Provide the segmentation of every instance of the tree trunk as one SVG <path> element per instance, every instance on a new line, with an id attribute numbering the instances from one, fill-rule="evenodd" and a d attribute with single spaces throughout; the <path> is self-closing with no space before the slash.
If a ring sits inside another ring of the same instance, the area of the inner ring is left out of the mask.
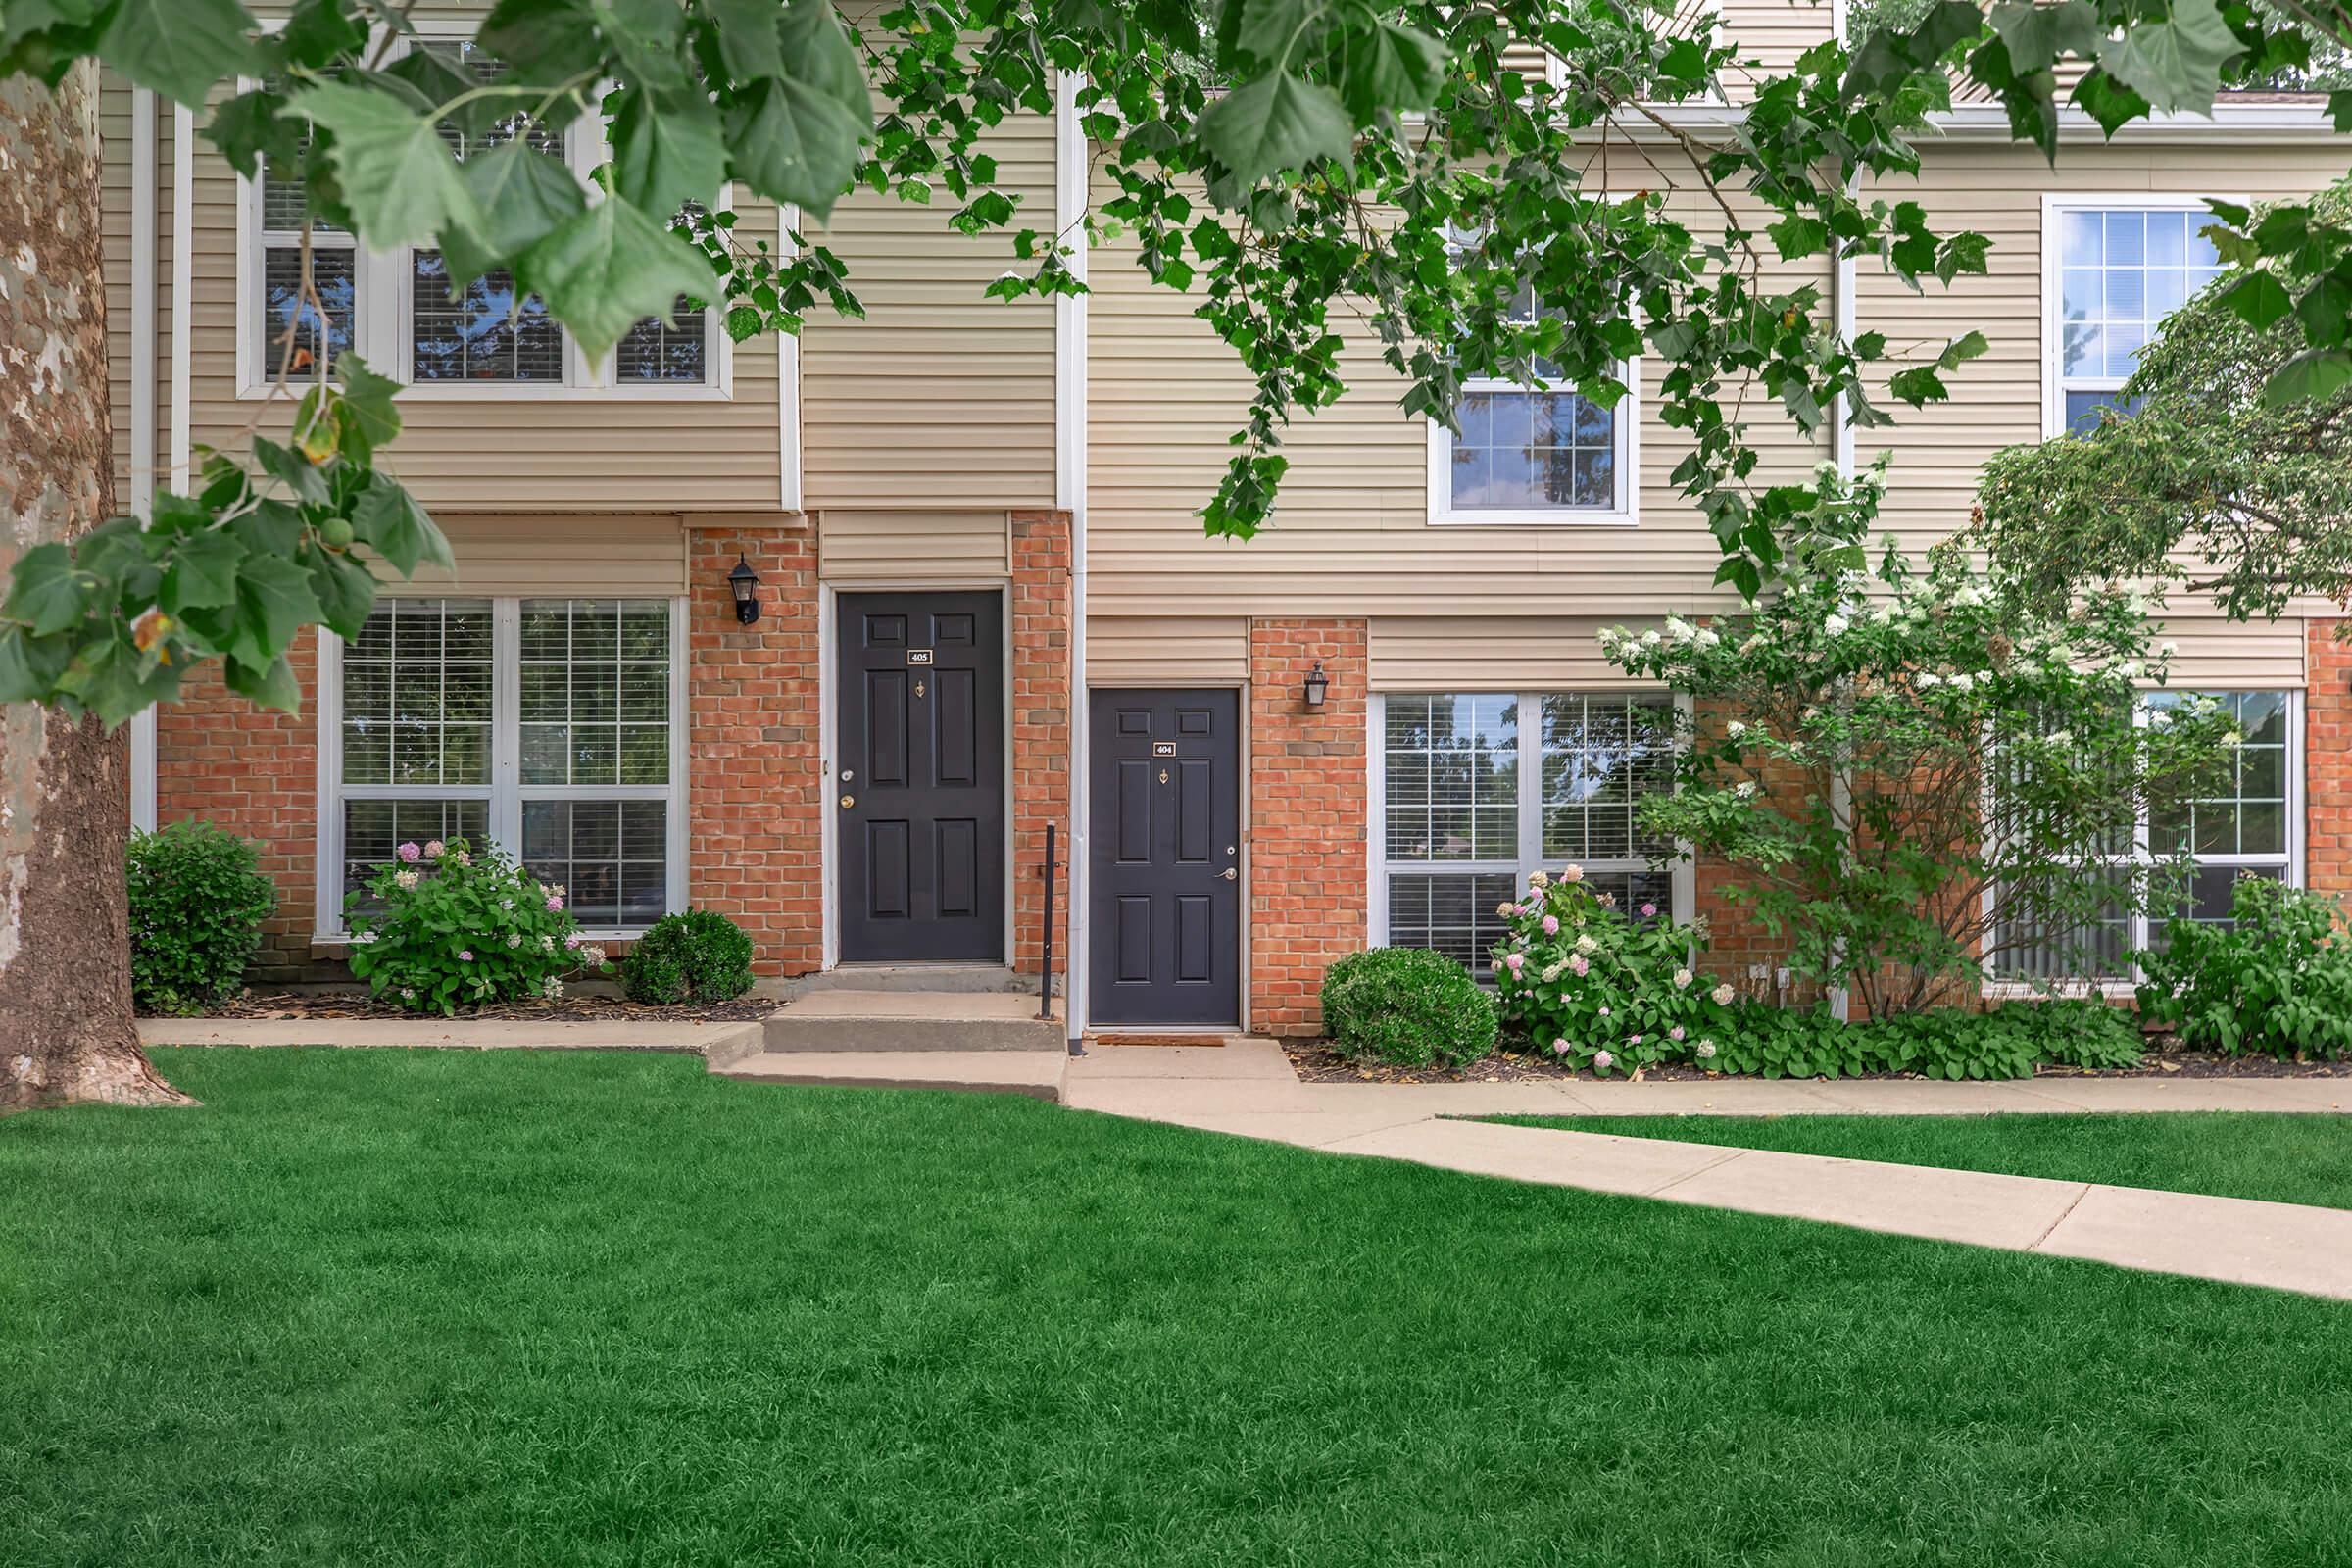
<path id="1" fill-rule="evenodd" d="M 34 1104 L 75 1102 L 156 1104 L 190 1102 L 154 1072 L 139 1050 L 130 998 L 124 853 L 128 822 L 128 739 L 27 704 L 0 709 L 0 1112 Z M 113 514 L 113 472 L 100 195 L 97 67 L 84 61 L 53 91 L 23 75 L 0 79 L 0 569 L 35 544 L 74 537 Z"/>

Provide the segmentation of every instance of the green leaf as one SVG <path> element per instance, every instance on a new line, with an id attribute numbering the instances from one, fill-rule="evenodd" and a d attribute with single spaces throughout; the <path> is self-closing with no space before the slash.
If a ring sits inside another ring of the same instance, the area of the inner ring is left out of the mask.
<path id="1" fill-rule="evenodd" d="M 449 285 L 453 290 L 494 269 L 510 267 L 532 246 L 587 208 L 586 196 L 569 168 L 559 159 L 531 147 L 526 140 L 517 137 L 466 162 L 462 175 L 479 216 L 475 230 L 446 235 L 442 248 Z"/>
<path id="2" fill-rule="evenodd" d="M 35 638 L 15 625 L 0 626 L 0 704 L 24 702 L 44 703 L 51 701 L 72 655 L 73 639 L 63 636 Z"/>
<path id="3" fill-rule="evenodd" d="M 154 88 L 178 103 L 200 109 L 212 87 L 254 62 L 255 20 L 237 0 L 120 0 L 96 45 L 100 60 L 139 85 Z"/>
<path id="4" fill-rule="evenodd" d="M 1346 164 L 1352 150 L 1352 127 L 1338 98 L 1328 88 L 1280 72 L 1247 83 L 1208 106 L 1196 122 L 1200 140 L 1242 185 L 1250 186 L 1280 171 L 1301 169 L 1316 157 L 1327 156 Z"/>
<path id="5" fill-rule="evenodd" d="M 729 75 L 739 84 L 785 74 L 779 28 L 781 9 L 775 0 L 705 0 L 705 8 L 716 24 L 721 61 Z"/>
<path id="6" fill-rule="evenodd" d="M 2244 50 L 2213 0 L 2172 0 L 2170 11 L 2159 20 L 2127 22 L 2121 39 L 2102 41 L 2098 58 L 2107 71 L 2162 110 L 2186 110 L 2208 115 L 2221 86 L 2221 69 Z"/>
<path id="7" fill-rule="evenodd" d="M 357 540 L 383 558 L 405 579 L 413 574 L 418 563 L 423 560 L 450 569 L 455 564 L 445 537 L 413 496 L 384 472 L 374 472 L 354 508 L 351 519 Z"/>
<path id="8" fill-rule="evenodd" d="M 1800 214 L 1792 214 L 1767 226 L 1766 231 L 1773 241 L 1781 259 L 1788 260 L 1815 253 L 1826 248 L 1830 238 L 1827 224 L 1815 218 Z"/>
<path id="9" fill-rule="evenodd" d="M 2333 396 L 2352 383 L 2352 351 L 2341 349 L 2309 349 L 2291 358 L 2275 372 L 2265 386 L 2265 401 L 2275 408 L 2306 399 L 2320 399 Z"/>
<path id="10" fill-rule="evenodd" d="M 606 354 L 635 323 L 649 316 L 669 314 L 679 293 L 707 300 L 718 295 L 714 276 L 705 255 L 627 200 L 615 196 L 593 206 L 534 246 L 517 265 L 517 280 L 541 297 L 577 339 L 584 354 L 592 360 Z"/>
<path id="11" fill-rule="evenodd" d="M 25 625 L 35 637 L 70 629 L 83 618 L 86 606 L 86 590 L 76 576 L 72 554 L 64 544 L 53 542 L 35 546 L 20 557 L 13 567 L 13 586 L 0 614 Z"/>
<path id="12" fill-rule="evenodd" d="M 204 132 L 237 172 L 249 179 L 258 176 L 261 159 L 268 158 L 282 171 L 295 169 L 302 155 L 302 127 L 300 122 L 280 115 L 286 101 L 281 93 L 258 88 L 230 98 L 216 108 Z"/>
<path id="13" fill-rule="evenodd" d="M 176 695 L 180 677 L 175 666 L 160 663 L 149 665 L 144 655 L 126 638 L 116 638 L 84 649 L 66 671 L 59 684 L 112 729 L 156 703 Z"/>
<path id="14" fill-rule="evenodd" d="M 264 665 L 249 664 L 233 656 L 223 661 L 223 680 L 228 687 L 262 708 L 290 712 L 300 711 L 301 688 L 288 661 L 281 657 Z"/>
<path id="15" fill-rule="evenodd" d="M 1949 341 L 1936 360 L 1936 365 L 1938 369 L 1952 370 L 1962 364 L 1985 354 L 1989 351 L 1988 341 L 1981 330 L 1972 330 Z"/>
<path id="16" fill-rule="evenodd" d="M 623 90 L 612 125 L 614 189 L 650 214 L 673 215 L 689 201 L 711 207 L 725 172 L 726 158 L 718 112 L 707 98 L 691 95 L 659 99 L 644 89 Z"/>
<path id="17" fill-rule="evenodd" d="M 2328 110 L 2331 123 L 2338 133 L 2352 133 L 2352 90 L 2338 90 L 2328 93 Z"/>
<path id="18" fill-rule="evenodd" d="M 277 556 L 252 556 L 241 565 L 236 582 L 237 591 L 232 635 L 226 654 L 252 666 L 267 666 L 281 656 L 302 628 L 320 619 L 321 608 L 311 586 L 310 575 L 292 558 Z"/>
<path id="19" fill-rule="evenodd" d="M 1992 7 L 1985 17 L 2005 44 L 2013 70 L 2021 75 L 2048 70 L 2064 57 L 2093 58 L 2103 38 L 2096 8 L 2085 0 L 2063 0 L 2057 4 L 2038 3 L 2034 0 L 2003 0 Z"/>
<path id="20" fill-rule="evenodd" d="M 437 245 L 447 232 L 476 229 L 481 221 L 478 206 L 461 175 L 458 163 L 430 118 L 399 104 L 387 94 L 324 82 L 292 95 L 291 108 L 333 135 L 329 154 L 360 233 L 376 248 Z"/>
<path id="21" fill-rule="evenodd" d="M 265 472 L 280 480 L 300 501 L 313 505 L 326 505 L 331 499 L 331 491 L 326 478 L 319 468 L 298 453 L 272 440 L 256 436 L 252 442 L 252 449 L 259 465 Z"/>
<path id="22" fill-rule="evenodd" d="M 550 88 L 598 69 L 604 63 L 605 51 L 597 30 L 597 19 L 583 0 L 499 0 L 477 29 L 477 42 L 509 67 L 516 83 Z"/>
<path id="23" fill-rule="evenodd" d="M 395 439 L 403 426 L 395 400 L 400 384 L 371 370 L 357 353 L 347 352 L 335 359 L 334 377 L 341 384 L 345 454 L 365 464 L 375 449 Z"/>
<path id="24" fill-rule="evenodd" d="M 212 528 L 184 535 L 171 552 L 158 603 L 166 612 L 176 616 L 190 609 L 226 607 L 236 602 L 238 568 L 247 552 L 237 539 L 222 529 Z"/>
<path id="25" fill-rule="evenodd" d="M 834 98 L 795 79 L 765 78 L 725 114 L 725 137 L 733 172 L 757 193 L 782 203 L 793 203 L 821 219 L 849 187 L 858 163 L 859 149 L 870 128 L 870 117 L 855 114 Z"/>
<path id="26" fill-rule="evenodd" d="M 2271 326 L 2291 313 L 2293 304 L 2287 290 L 2277 276 L 2267 269 L 2248 269 L 2222 289 L 2216 299 L 2257 329 Z"/>
<path id="27" fill-rule="evenodd" d="M 625 68 L 624 74 L 634 85 L 665 92 L 686 86 L 688 77 L 679 48 L 681 15 L 677 0 L 589 0 L 589 5 L 611 46 Z"/>
<path id="28" fill-rule="evenodd" d="M 2112 75 L 2103 67 L 2086 74 L 2077 84 L 2071 96 L 2072 102 L 2092 118 L 2107 138 L 2112 138 L 2123 125 L 2149 113 L 2151 106 L 2145 97 Z"/>
<path id="29" fill-rule="evenodd" d="M 305 540 L 301 560 L 311 575 L 313 590 L 320 603 L 322 623 L 348 640 L 359 636 L 377 596 L 377 584 L 372 573 L 349 555 L 327 550 L 312 540 Z"/>
<path id="30" fill-rule="evenodd" d="M 1378 110 L 1404 111 L 1424 109 L 1434 102 L 1445 75 L 1447 61 L 1444 46 L 1420 31 L 1378 17 L 1360 52 L 1351 52 L 1343 84 L 1348 105 L 1360 121 L 1369 122 Z"/>

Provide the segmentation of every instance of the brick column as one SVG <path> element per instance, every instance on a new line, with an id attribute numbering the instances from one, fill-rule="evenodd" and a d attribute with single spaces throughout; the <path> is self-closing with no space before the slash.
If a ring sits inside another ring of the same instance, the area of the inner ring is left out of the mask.
<path id="1" fill-rule="evenodd" d="M 177 700 L 157 710 L 157 805 L 159 825 L 181 819 L 205 820 L 254 842 L 261 871 L 274 882 L 279 906 L 265 922 L 261 949 L 248 972 L 249 983 L 267 985 L 328 977 L 330 970 L 313 967 L 318 831 L 317 714 L 318 632 L 305 630 L 286 654 L 302 692 L 302 709 L 292 713 L 262 710 L 224 686 L 217 664 L 205 666 L 188 677 Z"/>
<path id="2" fill-rule="evenodd" d="M 2341 895 L 2352 894 L 2352 650 L 2335 636 L 2342 621 L 2316 619 L 2306 621 L 2307 648 L 2305 714 L 2306 882 L 2311 889 Z"/>
<path id="3" fill-rule="evenodd" d="M 1013 880 L 1013 968 L 1035 978 L 1042 960 L 1047 885 L 1040 876 L 1049 822 L 1058 829 L 1053 894 L 1056 931 L 1067 932 L 1070 843 L 1070 735 L 1071 527 L 1067 512 L 1016 512 L 1011 514 L 1011 574 L 1008 634 L 1011 640 L 1012 829 L 1010 874 Z M 1056 939 L 1055 972 L 1066 974 L 1067 941 Z"/>
<path id="4" fill-rule="evenodd" d="M 733 917 L 754 939 L 756 972 L 771 976 L 809 973 L 821 965 L 823 890 L 819 600 L 814 530 L 807 527 L 699 528 L 692 533 L 689 600 L 690 903 Z M 738 624 L 726 576 L 740 555 L 760 574 L 762 616 L 750 626 Z"/>
<path id="5" fill-rule="evenodd" d="M 1264 1034 L 1314 1035 L 1321 1027 L 1319 988 L 1327 964 L 1367 945 L 1367 623 L 1360 619 L 1256 619 L 1250 629 L 1250 933 L 1251 1027 Z M 1319 660 L 1330 682 L 1324 707 L 1309 710 L 1301 697 L 1304 679 Z"/>

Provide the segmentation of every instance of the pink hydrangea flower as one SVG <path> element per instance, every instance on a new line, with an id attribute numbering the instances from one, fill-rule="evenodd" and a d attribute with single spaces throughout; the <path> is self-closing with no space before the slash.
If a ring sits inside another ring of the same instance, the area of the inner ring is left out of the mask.
<path id="1" fill-rule="evenodd" d="M 1560 923 L 1556 915 L 1546 914 L 1544 918 L 1542 924 L 1544 930 L 1546 935 L 1556 935 L 1560 928 Z"/>
<path id="2" fill-rule="evenodd" d="M 1680 1042 L 1686 1038 L 1686 1031 L 1684 1027 L 1679 1025 L 1673 1027 L 1669 1032 L 1669 1038 L 1676 1042 Z"/>
<path id="3" fill-rule="evenodd" d="M 1643 1037 L 1640 1034 L 1636 1034 L 1630 1037 L 1629 1045 L 1637 1046 L 1642 1043 Z"/>
<path id="4" fill-rule="evenodd" d="M 1569 959 L 1569 967 L 1579 978 L 1583 977 L 1589 972 L 1590 962 L 1582 954 L 1578 954 Z"/>
<path id="5" fill-rule="evenodd" d="M 1551 1049 L 1555 1054 L 1565 1054 L 1569 1049 L 1568 1042 L 1563 1038 L 1554 1039 Z"/>
<path id="6" fill-rule="evenodd" d="M 1524 965 L 1524 955 L 1514 952 L 1507 955 L 1504 960 L 1506 964 L 1515 974 Z"/>
<path id="7" fill-rule="evenodd" d="M 1614 1065 L 1615 1059 L 1612 1054 L 1604 1049 L 1595 1053 L 1592 1058 L 1592 1064 L 1595 1069 L 1604 1072 Z"/>
<path id="8" fill-rule="evenodd" d="M 1598 1009 L 1598 1016 L 1606 1018 L 1611 1015 L 1611 1009 L 1604 1005 Z"/>
<path id="9" fill-rule="evenodd" d="M 462 949 L 457 956 L 461 962 L 469 962 L 474 960 L 474 953 L 469 949 Z"/>
<path id="10" fill-rule="evenodd" d="M 584 939 L 577 930 L 565 934 L 564 945 L 567 950 L 575 950 L 581 946 Z"/>
<path id="11" fill-rule="evenodd" d="M 550 893 L 545 900 L 545 907 L 548 912 L 561 912 L 564 906 L 563 897 Z"/>
<path id="12" fill-rule="evenodd" d="M 1641 913 L 1643 918 L 1655 917 L 1657 911 L 1657 907 L 1654 903 L 1644 903 L 1641 907 Z"/>
<path id="13" fill-rule="evenodd" d="M 405 842 L 398 846 L 396 853 L 399 859 L 405 863 L 415 863 L 419 859 L 420 854 L 419 846 L 414 842 Z"/>
<path id="14" fill-rule="evenodd" d="M 422 851 L 425 858 L 435 859 L 440 858 L 446 851 L 442 840 L 434 839 L 427 842 Z"/>

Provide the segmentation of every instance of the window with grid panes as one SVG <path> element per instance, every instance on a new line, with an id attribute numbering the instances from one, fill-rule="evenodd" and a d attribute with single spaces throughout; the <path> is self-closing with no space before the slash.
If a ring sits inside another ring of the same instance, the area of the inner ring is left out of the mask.
<path id="1" fill-rule="evenodd" d="M 381 600 L 358 638 L 343 646 L 329 706 L 341 756 L 337 770 L 341 886 L 359 887 L 390 860 L 400 842 L 457 837 L 503 844 L 543 880 L 564 884 L 573 914 L 591 929 L 642 927 L 668 911 L 673 881 L 673 831 L 679 808 L 675 756 L 676 604 L 668 599 L 387 599 Z"/>
<path id="2" fill-rule="evenodd" d="M 1382 810 L 1376 868 L 1385 907 L 1383 942 L 1443 952 L 1482 973 L 1504 928 L 1496 907 L 1518 897 L 1533 869 L 1579 863 L 1590 883 L 1635 914 L 1672 915 L 1675 884 L 1661 862 L 1674 850 L 1640 830 L 1634 815 L 1641 797 L 1669 788 L 1673 740 L 1670 699 L 1645 695 L 1520 694 L 1393 695 L 1378 698 L 1381 743 L 1374 785 Z M 1529 749 L 1521 724 L 1535 714 L 1540 726 Z"/>
<path id="3" fill-rule="evenodd" d="M 2059 377 L 2065 430 L 2074 433 L 2095 427 L 2103 409 L 2124 407 L 2120 390 L 2164 318 L 2218 274 L 2222 266 L 2213 245 L 2198 232 L 2212 218 L 2202 210 L 2070 206 L 2056 216 L 2060 288 Z"/>
<path id="4" fill-rule="evenodd" d="M 1435 432 L 1444 445 L 1445 500 L 1440 514 L 1465 514 L 1463 520 L 1507 520 L 1515 514 L 1612 513 L 1625 509 L 1626 462 L 1618 419 L 1633 413 L 1631 399 L 1610 411 L 1567 386 L 1531 388 L 1504 379 L 1467 378 L 1455 411 L 1460 433 Z M 1513 320 L 1535 320 L 1534 296 L 1524 290 L 1511 312 Z M 1539 361 L 1534 368 L 1540 378 L 1556 378 L 1557 367 Z"/>
<path id="5" fill-rule="evenodd" d="M 264 158 L 251 194 L 258 234 L 258 276 L 247 285 L 259 289 L 254 364 L 263 379 L 316 377 L 322 353 L 330 363 L 354 345 L 363 260 L 351 233 L 321 219 L 310 221 L 313 298 L 306 298 L 302 286 L 302 243 L 308 204 L 298 176 L 276 177 Z"/>

